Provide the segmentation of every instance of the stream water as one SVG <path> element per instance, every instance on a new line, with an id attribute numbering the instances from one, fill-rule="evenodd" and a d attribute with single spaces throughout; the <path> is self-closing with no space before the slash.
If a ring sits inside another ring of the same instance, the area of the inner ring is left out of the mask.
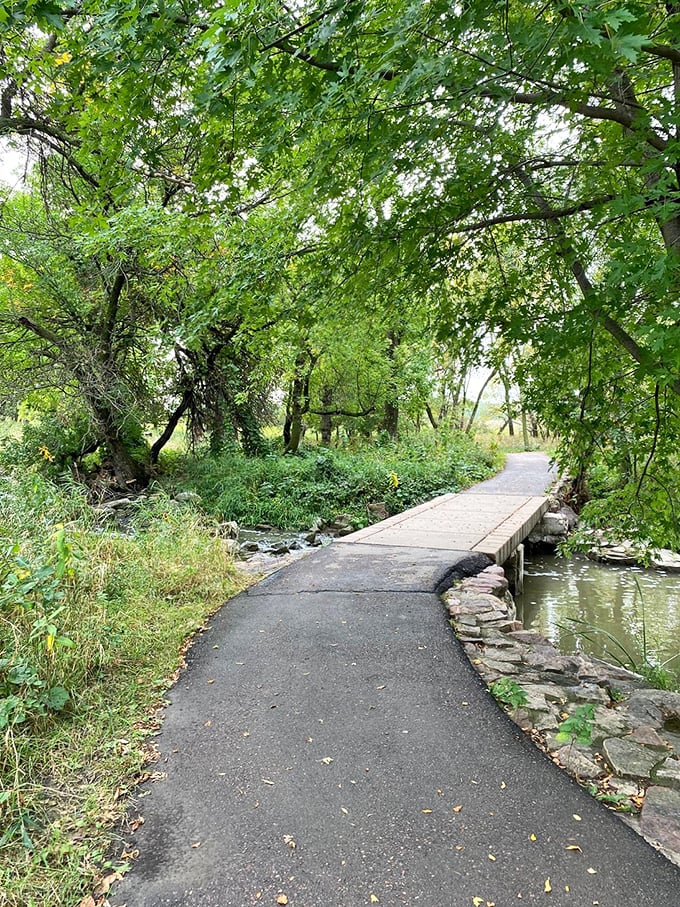
<path id="1" fill-rule="evenodd" d="M 629 661 L 626 652 L 637 662 L 641 660 L 645 646 L 650 660 L 658 664 L 680 653 L 680 574 L 666 574 L 657 570 L 599 564 L 582 557 L 568 560 L 555 555 L 531 553 L 525 561 L 524 594 L 517 597 L 518 615 L 527 629 L 535 629 L 547 636 L 565 653 L 583 651 L 613 662 L 619 659 L 625 663 Z M 680 656 L 669 663 L 668 668 L 676 674 L 680 673 Z M 590 628 L 588 640 L 574 630 Z"/>

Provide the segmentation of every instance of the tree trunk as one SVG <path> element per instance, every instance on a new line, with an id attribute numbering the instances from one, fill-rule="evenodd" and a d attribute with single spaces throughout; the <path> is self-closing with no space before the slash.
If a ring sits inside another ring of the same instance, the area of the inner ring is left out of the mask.
<path id="1" fill-rule="evenodd" d="M 514 424 L 512 416 L 512 406 L 510 396 L 510 385 L 507 377 L 503 376 L 501 378 L 504 389 L 504 398 L 506 413 L 508 431 L 510 437 L 514 437 Z"/>
<path id="2" fill-rule="evenodd" d="M 438 423 L 431 406 L 428 401 L 425 405 L 425 409 L 432 428 L 436 430 L 438 427 Z"/>
<path id="3" fill-rule="evenodd" d="M 288 399 L 287 408 L 286 424 L 284 424 L 284 433 L 285 453 L 296 453 L 304 434 L 303 417 L 309 410 L 310 401 L 309 390 L 312 371 L 318 359 L 318 355 L 313 355 L 310 351 L 306 350 L 299 353 L 295 362 L 295 371 Z"/>
<path id="4" fill-rule="evenodd" d="M 112 464 L 116 482 L 123 489 L 128 489 L 132 486 L 143 488 L 147 486 L 151 477 L 150 469 L 147 464 L 134 458 L 117 430 L 103 427 L 104 442 Z"/>
<path id="5" fill-rule="evenodd" d="M 180 403 L 170 417 L 164 430 L 156 441 L 152 446 L 150 452 L 150 461 L 154 466 L 158 461 L 160 452 L 170 439 L 180 420 L 189 407 L 190 401 L 190 394 L 186 391 Z"/>
<path id="6" fill-rule="evenodd" d="M 397 351 L 401 342 L 401 336 L 395 331 L 391 331 L 388 336 L 389 343 L 387 349 L 387 355 L 390 371 L 390 378 L 388 382 L 387 395 L 384 406 L 383 418 L 381 427 L 394 440 L 398 440 L 399 420 L 398 389 L 395 372 L 396 368 L 395 362 Z"/>
<path id="7" fill-rule="evenodd" d="M 321 445 L 326 446 L 331 446 L 332 438 L 332 433 L 333 427 L 331 414 L 327 411 L 331 408 L 333 400 L 332 387 L 324 386 L 322 390 L 321 399 L 322 407 L 323 411 L 320 417 Z"/>
<path id="8" fill-rule="evenodd" d="M 466 434 L 470 433 L 474 423 L 484 391 L 496 374 L 494 369 L 487 377 L 482 386 L 475 401 L 472 411 L 465 429 Z"/>
<path id="9" fill-rule="evenodd" d="M 526 411 L 522 406 L 521 417 L 522 430 L 523 438 L 523 442 L 524 450 L 527 451 L 530 449 L 529 437 Z"/>

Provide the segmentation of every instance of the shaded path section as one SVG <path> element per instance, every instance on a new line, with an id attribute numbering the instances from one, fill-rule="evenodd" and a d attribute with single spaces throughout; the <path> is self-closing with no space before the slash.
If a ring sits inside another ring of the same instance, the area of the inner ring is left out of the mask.
<path id="1" fill-rule="evenodd" d="M 343 543 L 322 550 L 273 576 L 226 604 L 191 650 L 188 667 L 174 688 L 158 744 L 161 754 L 156 769 L 168 777 L 142 787 L 136 808 L 145 821 L 127 843 L 141 853 L 128 877 L 115 887 L 110 903 L 130 907 L 240 907 L 281 902 L 302 907 L 354 907 L 365 904 L 400 905 L 542 904 L 634 907 L 678 904 L 680 872 L 538 752 L 489 696 L 452 634 L 435 590 L 488 562 L 481 556 L 461 552 Z"/>

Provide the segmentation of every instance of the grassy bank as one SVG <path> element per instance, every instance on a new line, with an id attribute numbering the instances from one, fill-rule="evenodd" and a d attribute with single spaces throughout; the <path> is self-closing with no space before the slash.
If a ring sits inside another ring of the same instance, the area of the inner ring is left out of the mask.
<path id="1" fill-rule="evenodd" d="M 35 476 L 23 479 L 4 474 L 0 480 L 0 731 L 2 735 L 0 817 L 0 904 L 15 907 L 76 905 L 112 867 L 105 862 L 112 845 L 112 829 L 124 810 L 126 796 L 144 768 L 148 755 L 146 738 L 157 722 L 156 714 L 168 682 L 180 664 L 185 642 L 213 611 L 244 585 L 221 541 L 214 538 L 198 516 L 161 498 L 137 517 L 142 529 L 132 537 L 95 532 L 92 513 L 78 488 L 59 489 Z"/>

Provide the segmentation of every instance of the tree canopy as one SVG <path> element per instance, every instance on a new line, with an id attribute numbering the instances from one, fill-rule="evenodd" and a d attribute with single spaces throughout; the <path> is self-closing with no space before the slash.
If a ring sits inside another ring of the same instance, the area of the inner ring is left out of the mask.
<path id="1" fill-rule="evenodd" d="M 629 490 L 630 508 L 653 486 L 652 505 L 673 525 L 674 493 L 662 476 L 674 472 L 680 373 L 678 309 L 680 218 L 680 3 L 651 1 L 432 2 L 358 0 L 287 5 L 268 0 L 223 3 L 75 0 L 23 0 L 0 11 L 0 135 L 17 147 L 29 147 L 29 182 L 4 196 L 0 310 L 2 360 L 11 377 L 5 403 L 51 384 L 72 395 L 89 415 L 91 441 L 107 444 L 122 481 L 142 480 L 159 448 L 144 453 L 140 428 L 152 421 L 166 438 L 182 415 L 216 441 L 233 431 L 252 451 L 259 449 L 258 421 L 274 384 L 288 391 L 288 430 L 305 414 L 328 438 L 329 418 L 397 432 L 399 412 L 430 412 L 443 364 L 486 361 L 508 382 L 517 381 L 534 412 L 563 438 L 562 461 L 576 472 L 581 493 L 595 462 L 605 463 Z"/>

